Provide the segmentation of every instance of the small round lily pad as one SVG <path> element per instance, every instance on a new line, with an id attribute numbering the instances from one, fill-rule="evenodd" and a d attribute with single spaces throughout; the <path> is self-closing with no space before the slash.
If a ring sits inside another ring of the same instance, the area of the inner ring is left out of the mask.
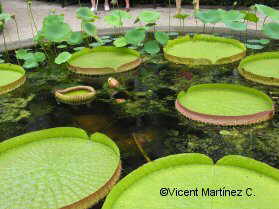
<path id="1" fill-rule="evenodd" d="M 202 154 L 190 153 L 167 156 L 146 164 L 131 173 L 121 180 L 112 190 L 107 197 L 102 209 L 195 209 L 234 209 L 238 208 L 269 209 L 279 204 L 278 194 L 279 192 L 279 170 L 269 166 L 261 162 L 249 158 L 236 155 L 232 155 L 226 156 L 214 164 L 212 159 Z"/>
<path id="2" fill-rule="evenodd" d="M 20 66 L 12 64 L 0 64 L 0 95 L 3 94 L 10 92 L 19 87 L 24 83 L 26 79 L 25 74 L 25 70 Z"/>
<path id="3" fill-rule="evenodd" d="M 1 208 L 5 208 L 18 209 L 23 207 L 30 209 L 50 209 L 65 208 L 69 209 L 84 208 L 89 208 L 105 196 L 116 182 L 120 176 L 121 166 L 119 150 L 113 141 L 106 136 L 100 133 L 96 133 L 89 137 L 82 129 L 67 127 L 61 127 L 32 132 L 10 139 L 0 143 L 0 191 L 1 195 L 0 202 Z"/>
<path id="4" fill-rule="evenodd" d="M 93 75 L 102 75 L 118 73 L 125 72 L 133 69 L 137 67 L 141 62 L 140 55 L 137 51 L 127 48 L 120 48 L 109 46 L 100 46 L 93 49 L 86 48 L 78 52 L 74 53 L 69 61 L 68 60 L 69 65 L 69 69 L 74 72 L 79 74 L 95 76 Z"/>
<path id="5" fill-rule="evenodd" d="M 192 65 L 215 65 L 231 63 L 239 60 L 246 56 L 246 49 L 245 45 L 237 40 L 209 35 L 198 34 L 192 37 L 190 35 L 173 40 L 170 40 L 164 49 L 164 54 L 165 58 L 172 62 L 181 64 Z"/>
<path id="6" fill-rule="evenodd" d="M 235 125 L 244 125 L 258 123 L 272 118 L 274 114 L 274 104 L 270 97 L 258 90 L 240 85 L 226 84 L 202 84 L 200 85 L 192 86 L 186 91 L 179 92 L 176 102 L 176 109 L 182 114 L 188 118 L 196 121 L 218 125 L 226 126 Z"/>
<path id="7" fill-rule="evenodd" d="M 279 86 L 279 52 L 264 52 L 266 53 L 261 53 L 249 56 L 242 60 L 240 64 L 238 69 L 240 74 L 247 79 L 255 82 L 267 85 L 278 86 Z"/>
<path id="8" fill-rule="evenodd" d="M 72 87 L 60 90 L 56 90 L 55 92 L 55 96 L 57 100 L 63 103 L 75 105 L 77 105 L 89 103 L 95 98 L 96 92 L 94 88 L 90 86 L 75 86 L 77 87 Z"/>

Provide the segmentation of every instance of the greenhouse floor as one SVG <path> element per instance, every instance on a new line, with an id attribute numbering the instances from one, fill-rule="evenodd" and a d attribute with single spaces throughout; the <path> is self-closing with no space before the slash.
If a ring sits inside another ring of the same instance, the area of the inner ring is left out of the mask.
<path id="1" fill-rule="evenodd" d="M 56 11 L 57 14 L 64 14 L 66 21 L 71 24 L 73 30 L 77 31 L 80 30 L 80 22 L 75 15 L 75 11 L 78 7 L 78 5 L 69 6 L 62 8 L 60 4 L 56 3 L 47 2 L 41 1 L 33 1 L 32 9 L 35 21 L 36 21 L 36 28 L 32 23 L 32 21 L 27 10 L 26 4 L 24 0 L 2 0 L 2 4 L 4 12 L 10 13 L 16 16 L 16 19 L 18 24 L 20 40 L 24 40 L 32 38 L 36 31 L 36 30 L 41 28 L 44 17 L 48 15 L 50 11 Z M 169 12 L 171 16 L 175 15 L 175 9 L 174 7 L 170 9 L 159 7 L 155 10 L 161 13 L 161 17 L 158 23 L 159 26 L 169 26 L 169 22 L 170 20 L 170 25 L 175 26 L 179 26 L 179 20 L 172 18 L 169 20 Z M 5 26 L 5 32 L 7 43 L 11 44 L 18 41 L 17 29 L 14 21 L 9 21 Z M 98 16 L 99 14 L 100 18 L 96 23 L 97 28 L 100 29 L 110 28 L 111 26 L 104 22 L 104 16 L 108 14 L 108 12 L 103 11 L 103 6 L 102 3 L 99 7 Z M 197 24 L 202 27 L 202 23 L 197 23 L 192 16 L 185 21 L 185 25 L 189 26 L 193 26 Z M 132 8 L 130 12 L 133 17 L 136 17 L 141 11 L 149 9 L 147 8 Z M 131 18 L 133 19 L 126 21 L 125 26 L 135 26 L 133 22 L 135 18 Z M 187 9 L 183 8 L 183 13 L 193 13 L 192 9 Z M 255 23 L 248 26 L 251 29 L 255 29 Z M 1 46 L 3 43 L 3 34 L 1 34 Z M 222 27 L 222 24 L 218 24 L 217 27 Z M 263 19 L 261 17 L 261 22 Z"/>

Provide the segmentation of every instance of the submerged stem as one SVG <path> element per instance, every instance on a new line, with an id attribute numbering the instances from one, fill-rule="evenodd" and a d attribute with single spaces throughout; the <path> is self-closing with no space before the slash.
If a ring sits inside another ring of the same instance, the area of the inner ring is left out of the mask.
<path id="1" fill-rule="evenodd" d="M 147 162 L 151 162 L 152 161 L 148 156 L 146 152 L 144 150 L 140 143 L 139 143 L 135 133 L 132 134 L 132 135 L 136 145 L 137 145 L 138 148 L 141 153 L 146 160 Z"/>

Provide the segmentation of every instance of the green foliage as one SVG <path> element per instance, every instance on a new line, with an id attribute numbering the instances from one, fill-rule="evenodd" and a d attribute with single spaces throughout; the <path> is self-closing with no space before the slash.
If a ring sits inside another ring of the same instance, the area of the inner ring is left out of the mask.
<path id="1" fill-rule="evenodd" d="M 126 34 L 125 33 L 125 38 L 128 43 L 136 46 L 140 45 L 142 41 L 143 42 L 145 40 L 146 34 L 145 30 L 142 28 L 137 28 L 129 30 L 128 30 Z"/>
<path id="2" fill-rule="evenodd" d="M 224 22 L 227 27 L 233 30 L 238 31 L 243 31 L 247 30 L 247 24 L 240 22 L 231 22 L 227 21 L 229 22 Z"/>
<path id="3" fill-rule="evenodd" d="M 105 16 L 105 21 L 109 24 L 114 26 L 119 27 L 123 26 L 123 20 L 128 19 L 130 19 L 132 17 L 128 12 L 120 10 L 113 10 L 109 15 Z"/>
<path id="4" fill-rule="evenodd" d="M 88 22 L 95 22 L 98 18 L 99 17 L 95 15 L 93 11 L 89 10 L 91 9 L 87 7 L 81 7 L 77 9 L 76 14 L 77 18 L 83 21 Z"/>
<path id="5" fill-rule="evenodd" d="M 39 64 L 44 62 L 46 58 L 45 54 L 42 52 L 29 52 L 28 50 L 24 49 L 20 49 L 16 51 L 16 58 L 20 60 L 24 60 L 24 62 L 23 67 L 27 69 L 35 68 L 39 66 Z"/>
<path id="6" fill-rule="evenodd" d="M 268 23 L 263 26 L 263 33 L 269 37 L 269 38 L 278 40 L 279 38 L 279 23 L 273 22 L 269 23 Z"/>
<path id="7" fill-rule="evenodd" d="M 123 47 L 127 45 L 128 44 L 125 37 L 120 37 L 118 38 L 113 42 L 114 46 L 119 47 Z"/>
<path id="8" fill-rule="evenodd" d="M 249 22 L 258 23 L 260 19 L 259 18 L 256 14 L 248 11 L 244 11 L 243 13 L 245 14 L 244 19 L 245 20 Z"/>
<path id="9" fill-rule="evenodd" d="M 83 39 L 83 33 L 81 32 L 73 32 L 69 35 L 71 36 L 67 39 L 67 43 L 71 45 L 77 45 L 82 43 Z"/>
<path id="10" fill-rule="evenodd" d="M 43 21 L 43 26 L 41 31 L 40 32 L 39 36 L 41 36 L 48 41 L 53 42 L 59 43 L 67 40 L 71 33 L 72 32 L 70 26 L 66 23 L 64 23 L 64 17 L 60 15 L 50 15 L 46 17 L 45 17 Z M 41 39 L 43 38 L 39 38 L 37 39 Z"/>
<path id="11" fill-rule="evenodd" d="M 274 21 L 279 21 L 279 11 L 268 6 L 267 6 L 260 4 L 256 4 L 255 7 L 259 12 L 267 17 L 271 18 Z"/>
<path id="12" fill-rule="evenodd" d="M 68 52 L 63 52 L 61 53 L 56 57 L 55 62 L 57 64 L 61 64 L 66 62 L 71 58 L 72 54 Z"/>
<path id="13" fill-rule="evenodd" d="M 215 24 L 222 20 L 221 19 L 220 12 L 217 10 L 210 10 L 206 11 L 199 11 L 195 13 L 195 16 L 201 21 L 205 24 L 211 23 L 209 24 Z"/>
<path id="14" fill-rule="evenodd" d="M 95 25 L 89 22 L 82 22 L 82 27 L 85 33 L 90 36 L 95 37 L 97 34 L 97 30 Z"/>
<path id="15" fill-rule="evenodd" d="M 177 14 L 173 16 L 174 18 L 184 20 L 191 16 L 190 14 L 184 13 L 181 13 Z"/>
<path id="16" fill-rule="evenodd" d="M 139 21 L 144 22 L 142 23 L 149 24 L 156 23 L 156 20 L 157 22 L 160 18 L 160 13 L 153 11 L 144 11 L 140 13 L 138 17 Z"/>
<path id="17" fill-rule="evenodd" d="M 146 52 L 152 55 L 156 54 L 160 51 L 160 47 L 157 41 L 153 40 L 149 40 L 151 41 L 147 41 L 144 45 L 144 48 L 143 48 L 145 52 Z"/>
<path id="18" fill-rule="evenodd" d="M 164 45 L 168 42 L 169 38 L 168 34 L 164 32 L 163 32 L 158 31 L 154 33 L 155 38 L 160 44 Z"/>

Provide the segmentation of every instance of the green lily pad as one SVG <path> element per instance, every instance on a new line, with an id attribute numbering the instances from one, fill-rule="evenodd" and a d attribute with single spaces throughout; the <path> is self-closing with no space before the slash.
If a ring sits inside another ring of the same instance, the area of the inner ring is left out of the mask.
<path id="1" fill-rule="evenodd" d="M 262 53 L 249 56 L 244 59 L 240 64 L 238 69 L 239 69 L 240 74 L 244 76 L 247 79 L 260 83 L 264 84 L 269 85 L 279 86 L 279 52 L 264 52 L 266 53 Z"/>
<path id="2" fill-rule="evenodd" d="M 221 17 L 219 11 L 217 10 L 210 10 L 206 11 L 199 11 L 196 13 L 196 17 L 200 20 L 205 24 L 211 23 L 209 24 L 215 24 L 219 22 L 220 20 L 221 22 Z"/>
<path id="3" fill-rule="evenodd" d="M 112 140 L 100 133 L 95 133 L 89 138 L 85 131 L 75 128 L 63 127 L 38 131 L 25 134 L 5 141 L 0 144 L 0 190 L 1 194 L 0 203 L 1 207 L 14 209 L 23 207 L 30 209 L 80 208 L 89 208 L 106 195 L 119 178 L 121 166 L 119 150 Z"/>
<path id="4" fill-rule="evenodd" d="M 169 41 L 164 50 L 164 54 L 166 58 L 170 61 L 177 63 L 192 65 L 203 65 L 222 64 L 231 63 L 239 60 L 243 58 L 246 54 L 246 48 L 244 44 L 236 40 L 227 38 L 220 37 L 209 35 L 196 35 L 192 38 L 189 36 L 182 37 L 174 40 Z"/>
<path id="5" fill-rule="evenodd" d="M 125 48 L 121 48 L 109 46 L 101 46 L 93 49 L 89 49 L 85 48 L 79 52 L 73 54 L 71 58 L 68 62 L 71 70 L 76 73 L 88 75 L 103 75 L 107 74 L 124 72 L 135 68 L 141 63 L 140 54 L 136 51 L 131 49 Z"/>
<path id="6" fill-rule="evenodd" d="M 214 164 L 212 159 L 202 154 L 191 153 L 167 156 L 146 164 L 131 173 L 121 180 L 112 190 L 107 197 L 102 209 L 148 209 L 152 208 L 161 209 L 165 208 L 176 209 L 233 209 L 237 208 L 270 209 L 279 204 L 278 194 L 279 192 L 279 170 L 269 166 L 268 165 L 250 158 L 234 155 L 225 156 Z M 234 195 L 229 196 L 227 191 L 222 197 L 220 192 L 215 192 L 218 190 L 225 190 L 234 191 Z M 240 192 L 236 190 L 243 190 L 240 197 L 236 195 Z M 211 194 L 219 194 L 214 197 L 209 195 L 209 189 Z"/>
<path id="7" fill-rule="evenodd" d="M 96 94 L 96 92 L 94 88 L 89 86 L 75 86 L 77 87 L 72 87 L 55 91 L 55 96 L 58 101 L 63 103 L 75 105 L 78 105 L 90 103 L 95 98 Z"/>
<path id="8" fill-rule="evenodd" d="M 274 113 L 274 108 L 273 101 L 265 94 L 255 89 L 239 85 L 227 84 L 202 84 L 200 85 L 192 86 L 186 91 L 180 92 L 177 98 L 176 107 L 179 112 L 190 119 L 202 122 L 218 125 L 242 125 L 251 124 L 267 120 L 273 117 Z"/>
<path id="9" fill-rule="evenodd" d="M 21 66 L 10 64 L 0 64 L 0 95 L 7 93 L 19 87 L 24 83 L 26 79 L 25 75 L 25 71 Z"/>
<path id="10" fill-rule="evenodd" d="M 255 6 L 258 11 L 264 15 L 271 18 L 272 20 L 277 21 L 279 20 L 279 11 L 268 6 L 267 6 L 260 4 L 256 4 Z"/>

